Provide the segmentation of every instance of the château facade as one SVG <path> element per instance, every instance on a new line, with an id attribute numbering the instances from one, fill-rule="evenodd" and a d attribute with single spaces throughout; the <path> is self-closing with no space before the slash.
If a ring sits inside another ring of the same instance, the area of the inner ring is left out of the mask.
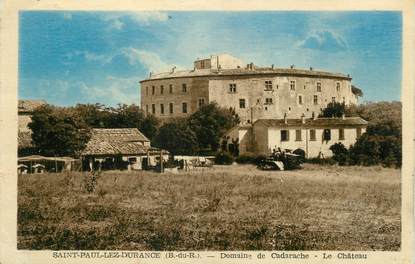
<path id="1" fill-rule="evenodd" d="M 156 74 L 150 73 L 149 77 L 141 81 L 141 107 L 148 114 L 152 114 L 163 121 L 175 118 L 188 116 L 193 113 L 204 104 L 215 102 L 220 106 L 228 108 L 233 108 L 240 118 L 242 123 L 252 123 L 260 119 L 298 118 L 303 117 L 310 118 L 317 115 L 331 102 L 343 102 L 347 105 L 356 104 L 362 92 L 351 84 L 352 77 L 346 74 L 317 71 L 311 68 L 309 70 L 297 69 L 293 66 L 289 68 L 259 67 L 251 63 L 246 65 L 240 60 L 227 54 L 213 55 L 209 58 L 195 60 L 193 70 L 178 71 L 174 68 L 169 72 Z"/>

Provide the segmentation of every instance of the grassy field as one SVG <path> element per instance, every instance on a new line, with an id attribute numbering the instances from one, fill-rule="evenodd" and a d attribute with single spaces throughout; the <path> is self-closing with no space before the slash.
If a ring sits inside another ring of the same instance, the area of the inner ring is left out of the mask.
<path id="1" fill-rule="evenodd" d="M 84 249 L 139 250 L 314 250 L 400 250 L 400 170 L 371 167 L 343 167 L 306 164 L 303 170 L 280 172 L 260 171 L 250 165 L 217 166 L 203 171 L 174 174 L 161 174 L 145 172 L 104 172 L 98 178 L 94 192 L 88 193 L 86 175 L 79 173 L 63 174 L 21 175 L 18 180 L 18 249 Z"/>

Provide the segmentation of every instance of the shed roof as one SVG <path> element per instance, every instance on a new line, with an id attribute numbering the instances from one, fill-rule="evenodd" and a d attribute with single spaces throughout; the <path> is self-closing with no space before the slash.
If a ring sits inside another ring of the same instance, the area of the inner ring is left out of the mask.
<path id="1" fill-rule="evenodd" d="M 98 156 L 103 155 L 139 155 L 146 154 L 148 150 L 153 150 L 155 149 L 143 145 L 144 142 L 150 142 L 148 138 L 143 135 L 138 129 L 134 128 L 119 128 L 115 129 L 92 129 L 91 133 L 91 137 L 85 148 L 82 153 L 83 156 L 94 155 Z"/>
<path id="2" fill-rule="evenodd" d="M 107 141 L 126 142 L 132 142 L 136 141 L 143 142 L 150 142 L 150 140 L 145 136 L 136 128 L 113 128 L 109 129 L 101 128 L 95 128 L 91 130 L 91 140 Z"/>
<path id="3" fill-rule="evenodd" d="M 253 123 L 254 126 L 259 125 L 269 127 L 318 127 L 322 128 L 327 127 L 360 127 L 367 126 L 368 122 L 360 117 L 347 117 L 343 118 L 318 118 L 314 120 L 313 118 L 306 119 L 304 124 L 301 119 L 287 119 L 287 123 L 284 122 L 284 119 L 260 119 Z"/>
<path id="4" fill-rule="evenodd" d="M 230 75 L 232 76 L 255 75 L 284 75 L 303 76 L 326 77 L 346 79 L 351 80 L 350 76 L 339 73 L 334 73 L 322 71 L 300 69 L 282 68 L 260 67 L 256 67 L 252 69 L 245 68 L 229 69 L 223 69 L 219 70 L 215 69 L 203 69 L 189 70 L 173 71 L 161 73 L 153 74 L 148 78 L 141 81 L 142 82 L 153 80 L 174 78 L 197 77 L 208 77 L 226 76 Z"/>

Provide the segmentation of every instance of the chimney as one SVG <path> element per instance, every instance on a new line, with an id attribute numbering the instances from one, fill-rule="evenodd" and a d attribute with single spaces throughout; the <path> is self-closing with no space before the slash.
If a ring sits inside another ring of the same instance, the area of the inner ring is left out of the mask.
<path id="1" fill-rule="evenodd" d="M 174 72 L 176 68 L 176 66 L 172 66 L 174 67 L 172 68 L 171 73 L 175 73 Z"/>
<path id="2" fill-rule="evenodd" d="M 295 66 L 296 65 L 290 65 L 290 69 L 293 69 Z"/>
<path id="3" fill-rule="evenodd" d="M 302 124 L 305 124 L 306 122 L 305 115 L 304 112 L 301 116 L 301 120 Z"/>
<path id="4" fill-rule="evenodd" d="M 271 67 L 272 71 L 274 68 L 274 64 L 272 64 Z"/>
<path id="5" fill-rule="evenodd" d="M 287 117 L 287 113 L 284 113 L 284 124 L 287 124 L 288 122 Z"/>
<path id="6" fill-rule="evenodd" d="M 313 67 L 310 67 L 310 71 L 313 71 Z"/>
<path id="7" fill-rule="evenodd" d="M 152 72 L 149 72 L 149 78 L 153 77 L 152 76 Z"/>

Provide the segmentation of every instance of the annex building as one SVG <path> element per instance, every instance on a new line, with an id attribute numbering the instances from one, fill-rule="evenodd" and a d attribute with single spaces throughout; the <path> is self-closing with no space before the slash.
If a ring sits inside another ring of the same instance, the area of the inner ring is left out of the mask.
<path id="1" fill-rule="evenodd" d="M 312 119 L 303 117 L 296 119 L 290 119 L 286 118 L 280 119 L 260 119 L 251 124 L 237 126 L 228 131 L 225 136 L 228 138 L 229 143 L 236 139 L 239 145 L 239 153 L 242 155 L 259 154 L 268 155 L 278 149 L 292 151 L 299 149 L 304 150 L 306 158 L 324 157 L 328 157 L 332 156 L 331 146 L 337 143 L 341 143 L 347 148 L 355 143 L 356 141 L 366 130 L 368 122 L 360 117 L 323 118 L 317 118 L 315 115 Z"/>
<path id="2" fill-rule="evenodd" d="M 246 64 L 240 60 L 228 54 L 221 54 L 194 61 L 194 67 L 190 70 L 177 71 L 174 67 L 170 72 L 160 73 L 150 73 L 148 78 L 141 81 L 141 107 L 148 114 L 152 114 L 164 121 L 174 118 L 185 117 L 195 112 L 199 107 L 210 102 L 217 102 L 221 107 L 233 108 L 240 118 L 243 124 L 251 124 L 260 119 L 282 119 L 286 117 L 290 119 L 297 119 L 303 116 L 307 118 L 317 115 L 331 102 L 343 102 L 347 105 L 357 103 L 359 98 L 362 94 L 361 90 L 355 87 L 351 83 L 352 78 L 348 75 L 315 70 L 311 68 L 307 70 L 297 69 L 293 66 L 286 68 L 278 68 L 273 65 L 266 67 L 261 67 L 252 63 Z"/>

